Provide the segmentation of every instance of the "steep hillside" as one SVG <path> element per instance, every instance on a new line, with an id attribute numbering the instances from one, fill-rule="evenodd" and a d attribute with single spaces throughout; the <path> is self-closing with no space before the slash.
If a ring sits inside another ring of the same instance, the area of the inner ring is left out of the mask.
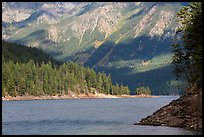
<path id="1" fill-rule="evenodd" d="M 172 38 L 174 37 L 176 25 L 175 24 L 175 13 L 186 3 L 172 2 L 100 2 L 88 3 L 90 2 L 69 3 L 58 2 L 54 3 L 3 3 L 2 6 L 3 11 L 2 16 L 2 29 L 3 39 L 29 46 L 40 48 L 47 52 L 58 60 L 67 61 L 71 60 L 84 65 L 92 67 L 97 71 L 104 71 L 112 74 L 113 82 L 121 83 L 129 85 L 133 94 L 135 88 L 141 85 L 148 85 L 153 90 L 152 94 L 176 94 L 181 91 L 183 91 L 176 87 L 181 87 L 183 83 L 179 80 L 175 82 L 175 77 L 173 73 L 173 68 L 171 64 L 171 50 Z M 165 74 L 162 76 L 157 74 L 159 73 Z M 173 89 L 177 93 L 172 93 Z"/>
<path id="2" fill-rule="evenodd" d="M 36 48 L 32 48 L 21 45 L 15 44 L 16 43 L 11 43 L 3 41 L 2 42 L 2 61 L 5 62 L 3 61 L 7 62 L 12 61 L 16 63 L 16 62 L 21 63 L 26 63 L 32 60 L 37 63 L 41 64 L 42 62 L 47 63 L 50 61 L 53 65 L 60 65 L 60 62 L 54 59 L 47 54 L 45 53 L 41 50 Z"/>

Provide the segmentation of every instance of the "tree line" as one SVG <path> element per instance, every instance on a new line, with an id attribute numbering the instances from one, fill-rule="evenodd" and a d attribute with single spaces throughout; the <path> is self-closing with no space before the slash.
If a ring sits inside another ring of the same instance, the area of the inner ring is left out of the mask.
<path id="1" fill-rule="evenodd" d="M 45 60 L 40 63 L 30 59 L 25 62 L 14 61 L 10 58 L 12 57 L 12 53 L 9 57 L 4 55 L 11 52 L 8 51 L 2 54 L 3 59 L 2 62 L 2 96 L 10 95 L 11 96 L 15 96 L 32 95 L 36 96 L 49 95 L 65 95 L 71 93 L 69 92 L 74 92 L 78 94 L 83 93 L 94 93 L 92 94 L 99 93 L 110 94 L 115 95 L 130 94 L 129 87 L 117 84 L 113 85 L 112 82 L 111 76 L 101 72 L 97 73 L 91 68 L 86 68 L 78 64 L 71 62 L 64 63 L 60 65 L 55 65 L 55 61 L 51 61 Z M 17 46 L 16 48 L 22 48 Z M 32 50 L 32 48 L 29 49 Z M 5 46 L 5 42 L 4 45 Z"/>

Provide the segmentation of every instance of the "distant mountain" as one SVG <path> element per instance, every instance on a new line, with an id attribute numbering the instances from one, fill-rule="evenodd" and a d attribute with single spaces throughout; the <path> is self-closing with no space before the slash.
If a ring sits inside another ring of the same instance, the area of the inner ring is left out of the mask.
<path id="1" fill-rule="evenodd" d="M 181 81 L 175 81 L 175 77 L 173 73 L 173 67 L 171 64 L 171 59 L 172 55 L 171 50 L 172 39 L 174 38 L 176 26 L 176 13 L 181 7 L 188 3 L 176 2 L 96 2 L 92 3 L 88 2 L 42 2 L 38 3 L 32 2 L 30 3 L 2 2 L 2 34 L 4 40 L 14 42 L 33 47 L 41 48 L 52 56 L 59 60 L 66 61 L 70 60 L 92 67 L 98 71 L 104 71 L 112 74 L 113 82 L 128 84 L 133 93 L 136 87 L 143 85 L 150 86 L 154 94 L 176 94 L 182 90 Z"/>

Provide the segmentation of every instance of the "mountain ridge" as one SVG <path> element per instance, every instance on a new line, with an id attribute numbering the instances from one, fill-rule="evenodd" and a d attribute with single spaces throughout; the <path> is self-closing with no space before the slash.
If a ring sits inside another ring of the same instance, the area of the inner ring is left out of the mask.
<path id="1" fill-rule="evenodd" d="M 110 2 L 106 3 L 100 2 L 88 3 L 90 2 L 74 3 L 34 3 L 36 4 L 33 9 L 29 9 L 31 16 L 36 12 L 45 11 L 50 14 L 56 12 L 52 20 L 47 16 L 39 16 L 38 18 L 34 18 L 32 23 L 25 23 L 26 27 L 18 28 L 17 23 L 15 22 L 6 22 L 10 25 L 9 27 L 2 25 L 3 35 L 3 39 L 14 42 L 30 46 L 41 48 L 46 52 L 57 59 L 65 62 L 71 60 L 83 65 L 92 67 L 96 70 L 100 70 L 105 66 L 104 70 L 108 75 L 109 71 L 105 71 L 109 69 L 111 64 L 123 61 L 127 65 L 123 65 L 125 76 L 128 77 L 129 75 L 126 67 L 132 67 L 133 70 L 138 71 L 141 62 L 146 61 L 146 66 L 152 69 L 156 67 L 156 66 L 151 67 L 152 64 L 147 62 L 158 56 L 163 55 L 160 53 L 164 53 L 170 56 L 163 56 L 167 59 L 164 64 L 171 64 L 171 48 L 172 40 L 174 37 L 176 28 L 175 17 L 176 12 L 187 3 L 175 2 L 127 2 Z M 114 82 L 124 83 L 126 81 L 119 81 L 117 80 L 120 74 L 116 74 L 112 77 Z M 167 71 L 172 79 L 176 79 L 173 73 L 173 68 L 169 71 Z M 130 65 L 127 60 L 134 60 L 139 65 Z M 134 89 L 139 84 L 135 82 L 132 86 L 132 93 Z M 3 17 L 7 14 L 11 15 L 4 8 L 3 13 Z M 149 81 L 144 79 L 145 85 L 149 85 L 151 83 L 145 81 Z M 165 80 L 162 85 L 167 85 L 168 81 Z M 158 90 L 162 90 L 163 87 L 158 87 Z M 10 19 L 3 19 L 3 23 L 6 21 Z M 8 3 L 2 4 L 9 7 Z M 39 7 L 37 11 L 35 7 Z M 155 95 L 157 91 L 154 90 Z M 49 9 L 54 9 L 53 11 Z"/>

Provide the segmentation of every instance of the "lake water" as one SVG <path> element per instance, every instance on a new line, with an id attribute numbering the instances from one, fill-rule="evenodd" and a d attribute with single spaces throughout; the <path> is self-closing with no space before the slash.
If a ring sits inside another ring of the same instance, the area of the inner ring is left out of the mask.
<path id="1" fill-rule="evenodd" d="M 20 135 L 18 134 L 28 135 L 32 134 L 37 135 L 81 135 L 79 134 L 88 135 L 132 135 L 186 135 L 197 134 L 197 133 L 179 128 L 148 126 L 134 125 L 134 123 L 139 122 L 143 118 L 151 114 L 158 109 L 166 104 L 175 99 L 179 96 L 163 96 L 159 98 L 128 98 L 102 99 L 78 99 L 56 100 L 43 100 L 21 101 L 2 101 L 2 134 L 5 135 Z"/>

